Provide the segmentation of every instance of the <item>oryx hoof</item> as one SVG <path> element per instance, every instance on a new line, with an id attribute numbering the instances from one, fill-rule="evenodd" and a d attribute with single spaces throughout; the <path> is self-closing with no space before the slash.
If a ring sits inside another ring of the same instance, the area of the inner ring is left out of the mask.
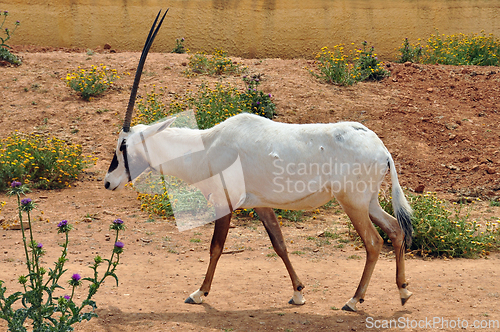
<path id="1" fill-rule="evenodd" d="M 342 310 L 347 311 L 353 312 L 357 312 L 356 305 L 358 301 L 356 299 L 352 298 L 342 307 Z"/>
<path id="2" fill-rule="evenodd" d="M 398 291 L 400 291 L 400 296 L 402 305 L 404 306 L 405 304 L 412 295 L 412 292 L 408 291 L 406 288 L 402 288 Z"/>
<path id="3" fill-rule="evenodd" d="M 297 291 L 294 291 L 294 295 L 293 296 L 289 301 L 288 303 L 290 304 L 297 305 L 301 305 L 305 304 L 306 301 L 301 292 Z"/>
<path id="4" fill-rule="evenodd" d="M 347 304 L 345 304 L 342 308 L 342 310 L 346 311 L 355 312 L 358 310 L 356 308 L 352 308 Z"/>
<path id="5" fill-rule="evenodd" d="M 401 304 L 404 306 L 408 300 L 412 295 L 412 294 L 410 291 L 408 296 L 404 298 L 402 296 L 401 300 Z"/>
<path id="6" fill-rule="evenodd" d="M 188 297 L 184 302 L 190 304 L 200 304 L 204 301 L 203 300 L 200 296 L 204 293 L 199 290 L 197 290 Z"/>
<path id="7" fill-rule="evenodd" d="M 199 303 L 195 302 L 195 300 L 190 297 L 188 297 L 184 302 L 184 303 L 193 304 L 200 304 L 201 302 Z"/>

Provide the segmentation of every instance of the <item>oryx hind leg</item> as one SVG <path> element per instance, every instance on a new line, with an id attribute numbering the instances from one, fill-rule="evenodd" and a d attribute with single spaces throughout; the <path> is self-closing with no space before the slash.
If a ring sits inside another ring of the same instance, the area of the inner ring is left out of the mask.
<path id="1" fill-rule="evenodd" d="M 283 261 L 291 279 L 294 291 L 294 294 L 289 303 L 299 305 L 306 303 L 302 293 L 304 286 L 298 277 L 289 259 L 286 246 L 280 227 L 279 223 L 272 208 L 254 208 L 262 221 L 272 243 L 274 249 L 277 254 Z"/>
<path id="2" fill-rule="evenodd" d="M 362 276 L 357 289 L 353 297 L 344 305 L 342 309 L 348 311 L 357 311 L 356 305 L 358 302 L 363 303 L 364 299 L 370 280 L 380 253 L 383 244 L 383 240 L 375 228 L 369 216 L 369 201 L 362 198 L 356 201 L 353 199 L 348 202 L 343 202 L 339 200 L 350 219 L 355 229 L 361 238 L 365 246 L 367 256 Z M 366 204 L 362 202 L 366 200 Z"/>
<path id="3" fill-rule="evenodd" d="M 378 200 L 378 195 L 374 195 L 370 203 L 370 208 L 369 212 L 371 220 L 385 232 L 389 237 L 393 246 L 396 258 L 396 283 L 399 290 L 402 305 L 404 305 L 411 296 L 412 294 L 407 288 L 408 283 L 406 282 L 405 273 L 405 260 L 404 262 L 405 255 L 404 234 L 398 222 L 395 218 L 384 211 L 381 207 Z"/>
<path id="4" fill-rule="evenodd" d="M 222 253 L 227 236 L 229 228 L 231 217 L 231 213 L 225 216 L 216 220 L 212 239 L 210 249 L 210 260 L 208 268 L 206 273 L 205 278 L 200 289 L 192 293 L 185 301 L 185 303 L 192 303 L 199 304 L 203 302 L 201 296 L 208 296 L 215 271 L 217 263 Z"/>

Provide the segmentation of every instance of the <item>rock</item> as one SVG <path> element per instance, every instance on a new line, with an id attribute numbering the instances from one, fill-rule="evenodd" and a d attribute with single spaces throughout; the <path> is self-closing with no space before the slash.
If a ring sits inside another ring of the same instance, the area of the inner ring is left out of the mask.
<path id="1" fill-rule="evenodd" d="M 458 124 L 454 123 L 446 123 L 445 126 L 448 130 L 453 130 L 457 128 L 458 126 Z"/>
<path id="2" fill-rule="evenodd" d="M 405 65 L 403 66 L 408 67 L 412 65 L 412 62 L 408 61 L 403 64 Z"/>
<path id="3" fill-rule="evenodd" d="M 462 163 L 467 162 L 472 159 L 468 156 L 464 156 L 458 159 L 458 161 Z"/>
<path id="4" fill-rule="evenodd" d="M 111 49 L 111 45 L 107 43 L 104 45 L 104 49 L 108 50 Z"/>
<path id="5" fill-rule="evenodd" d="M 425 188 L 425 185 L 424 184 L 420 184 L 418 185 L 414 188 L 414 191 L 417 193 L 423 193 Z"/>
<path id="6" fill-rule="evenodd" d="M 496 172 L 496 170 L 492 167 L 487 167 L 486 170 L 487 173 L 490 174 L 495 174 Z"/>
<path id="7" fill-rule="evenodd" d="M 426 91 L 430 93 L 431 93 L 435 90 L 432 88 L 427 88 Z"/>

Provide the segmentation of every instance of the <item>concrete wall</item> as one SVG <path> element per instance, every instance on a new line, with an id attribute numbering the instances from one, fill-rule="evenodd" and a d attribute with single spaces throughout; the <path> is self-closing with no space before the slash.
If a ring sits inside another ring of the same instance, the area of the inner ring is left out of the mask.
<path id="1" fill-rule="evenodd" d="M 10 14 L 4 27 L 9 27 L 18 19 L 21 24 L 10 44 L 31 44 L 44 46 L 94 48 L 108 44 L 120 50 L 140 50 L 153 20 L 159 9 L 170 7 L 170 11 L 153 47 L 153 51 L 168 52 L 174 47 L 176 38 L 186 37 L 185 45 L 193 52 L 200 51 L 212 52 L 215 47 L 221 48 L 234 56 L 263 58 L 268 57 L 292 58 L 296 57 L 311 58 L 321 47 L 353 42 L 359 45 L 364 39 L 374 46 L 382 59 L 391 59 L 405 36 L 414 41 L 418 38 L 427 38 L 436 29 L 445 34 L 480 32 L 493 33 L 500 38 L 500 1 L 495 0 L 270 0 L 59 0 L 0 0 L 0 10 L 8 10 Z"/>

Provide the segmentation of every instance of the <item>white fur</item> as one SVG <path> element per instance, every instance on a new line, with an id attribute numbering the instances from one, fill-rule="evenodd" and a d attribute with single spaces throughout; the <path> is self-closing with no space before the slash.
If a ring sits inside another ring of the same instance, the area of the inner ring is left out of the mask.
<path id="1" fill-rule="evenodd" d="M 329 201 L 335 195 L 349 192 L 349 195 L 355 195 L 356 189 L 345 185 L 351 183 L 355 185 L 360 182 L 374 185 L 361 192 L 362 196 L 378 191 L 380 182 L 385 173 L 390 155 L 380 139 L 370 130 L 359 123 L 349 122 L 330 124 L 287 124 L 272 121 L 256 115 L 243 113 L 232 117 L 220 124 L 207 130 L 197 130 L 185 128 L 168 128 L 168 124 L 160 123 L 150 126 L 134 126 L 130 133 L 121 133 L 118 148 L 123 138 L 127 140 L 129 164 L 133 165 L 134 156 L 145 161 L 165 174 L 172 175 L 192 184 L 198 183 L 229 168 L 239 156 L 243 171 L 244 181 L 244 192 L 232 193 L 232 196 L 239 196 L 240 208 L 267 207 L 286 209 L 306 209 L 318 207 Z M 122 187 L 127 181 L 121 161 L 118 169 L 106 175 L 105 181 L 111 183 L 110 189 Z M 205 193 L 211 188 L 200 188 Z M 149 151 L 146 156 L 144 142 Z M 204 149 L 199 148 L 202 141 Z"/>

